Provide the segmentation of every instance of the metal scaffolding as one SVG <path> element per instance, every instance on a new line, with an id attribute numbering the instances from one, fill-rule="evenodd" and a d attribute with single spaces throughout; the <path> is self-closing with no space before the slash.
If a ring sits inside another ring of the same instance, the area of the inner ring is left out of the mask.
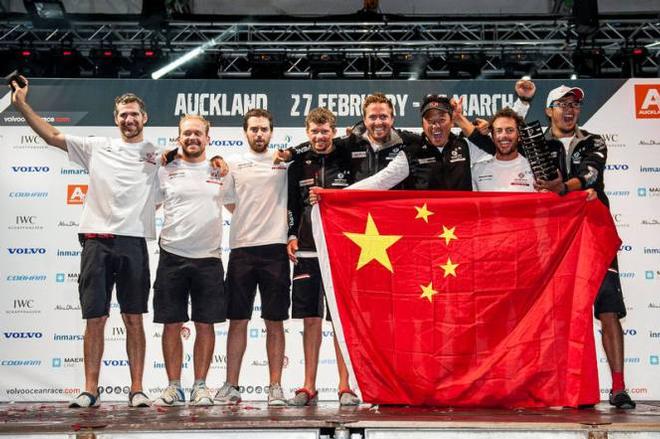
<path id="1" fill-rule="evenodd" d="M 94 49 L 113 48 L 128 57 L 132 49 L 158 49 L 164 58 L 173 59 L 198 46 L 212 42 L 204 55 L 208 63 L 217 63 L 219 76 L 250 76 L 257 55 L 281 69 L 283 77 L 319 77 L 310 59 L 316 55 L 327 61 L 323 74 L 347 77 L 377 77 L 390 78 L 400 73 L 429 77 L 454 77 L 457 71 L 471 64 L 485 76 L 495 77 L 510 73 L 516 69 L 530 68 L 538 76 L 569 75 L 575 71 L 583 53 L 593 50 L 598 51 L 597 68 L 603 75 L 621 73 L 622 49 L 647 46 L 639 66 L 645 75 L 657 74 L 659 64 L 660 18 L 651 18 L 601 19 L 599 31 L 587 38 L 580 37 L 575 31 L 574 25 L 565 18 L 524 20 L 457 20 L 453 21 L 407 20 L 363 22 L 349 21 L 241 22 L 169 22 L 164 29 L 155 30 L 142 28 L 136 21 L 73 21 L 68 29 L 36 29 L 29 20 L 6 20 L 0 24 L 0 50 L 26 48 L 41 51 L 62 47 L 74 47 L 86 58 Z M 173 75 L 183 75 L 183 69 Z M 127 75 L 125 68 L 119 75 Z"/>

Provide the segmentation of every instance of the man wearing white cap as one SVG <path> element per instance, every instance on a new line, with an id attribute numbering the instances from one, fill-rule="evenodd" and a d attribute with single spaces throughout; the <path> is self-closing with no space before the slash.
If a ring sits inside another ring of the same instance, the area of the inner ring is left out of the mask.
<path id="1" fill-rule="evenodd" d="M 547 98 L 545 111 L 550 121 L 550 126 L 546 133 L 546 140 L 554 155 L 561 174 L 560 178 L 552 181 L 537 181 L 537 189 L 545 189 L 563 195 L 571 191 L 594 189 L 599 199 L 609 208 L 609 201 L 605 193 L 603 177 L 607 156 L 606 142 L 598 135 L 577 127 L 584 95 L 583 89 L 563 85 L 550 91 Z M 619 319 L 626 315 L 626 309 L 623 299 L 618 271 L 618 262 L 615 256 L 602 284 L 594 305 L 594 314 L 602 323 L 602 341 L 612 375 L 612 388 L 609 395 L 609 402 L 618 408 L 631 409 L 637 405 L 626 392 L 623 373 L 624 359 L 623 333 Z"/>

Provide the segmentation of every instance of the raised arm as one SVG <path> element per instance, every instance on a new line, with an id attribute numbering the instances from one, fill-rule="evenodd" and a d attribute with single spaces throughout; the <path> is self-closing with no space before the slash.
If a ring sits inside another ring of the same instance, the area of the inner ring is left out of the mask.
<path id="1" fill-rule="evenodd" d="M 12 94 L 12 104 L 24 117 L 29 126 L 48 144 L 61 149 L 67 151 L 66 141 L 63 133 L 51 125 L 42 118 L 31 108 L 27 102 L 27 96 L 29 85 L 28 80 L 21 76 L 26 85 L 21 89 L 15 81 L 11 82 L 15 90 Z"/>

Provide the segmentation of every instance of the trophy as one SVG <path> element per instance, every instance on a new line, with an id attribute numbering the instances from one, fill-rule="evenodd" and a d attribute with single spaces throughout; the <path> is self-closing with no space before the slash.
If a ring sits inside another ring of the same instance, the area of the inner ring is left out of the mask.
<path id="1" fill-rule="evenodd" d="M 543 180 L 548 181 L 556 179 L 558 175 L 556 163 L 552 158 L 544 137 L 539 120 L 520 126 L 520 134 L 522 151 L 529 162 L 533 173 L 536 180 Z"/>

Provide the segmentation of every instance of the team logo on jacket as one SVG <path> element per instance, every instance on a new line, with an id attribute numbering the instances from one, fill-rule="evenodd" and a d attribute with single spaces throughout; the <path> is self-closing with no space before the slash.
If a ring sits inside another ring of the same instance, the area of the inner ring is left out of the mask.
<path id="1" fill-rule="evenodd" d="M 450 163 L 467 161 L 466 160 L 464 156 L 460 151 L 456 150 L 452 150 L 450 156 Z"/>
<path id="2" fill-rule="evenodd" d="M 207 178 L 206 182 L 214 184 L 223 185 L 224 182 L 221 175 L 221 171 L 218 169 L 211 169 Z"/>

